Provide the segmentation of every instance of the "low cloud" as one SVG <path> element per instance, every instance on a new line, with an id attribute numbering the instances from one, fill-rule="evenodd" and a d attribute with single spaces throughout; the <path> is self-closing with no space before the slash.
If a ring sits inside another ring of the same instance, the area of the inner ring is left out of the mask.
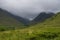
<path id="1" fill-rule="evenodd" d="M 49 12 L 59 12 L 60 10 L 60 0 L 0 0 L 0 8 L 2 8 L 12 13 L 12 14 L 20 16 L 26 18 L 32 18 L 36 17 L 39 13 L 44 11 Z"/>

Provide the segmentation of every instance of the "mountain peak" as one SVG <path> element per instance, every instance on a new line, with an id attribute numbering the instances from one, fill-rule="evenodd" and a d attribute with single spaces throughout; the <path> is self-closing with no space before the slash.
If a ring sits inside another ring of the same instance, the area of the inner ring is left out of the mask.
<path id="1" fill-rule="evenodd" d="M 34 23 L 42 22 L 56 14 L 52 13 L 54 12 L 41 12 L 32 22 L 32 23 L 36 24 Z"/>

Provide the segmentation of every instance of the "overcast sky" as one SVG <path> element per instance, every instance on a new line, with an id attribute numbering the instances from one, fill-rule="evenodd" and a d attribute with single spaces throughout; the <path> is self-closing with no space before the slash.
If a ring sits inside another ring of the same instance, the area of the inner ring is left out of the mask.
<path id="1" fill-rule="evenodd" d="M 60 0 L 0 0 L 0 8 L 2 8 L 16 15 L 21 16 L 27 18 L 32 18 L 33 16 L 33 18 L 37 16 L 39 13 L 44 11 L 49 12 L 59 12 L 60 10 Z"/>

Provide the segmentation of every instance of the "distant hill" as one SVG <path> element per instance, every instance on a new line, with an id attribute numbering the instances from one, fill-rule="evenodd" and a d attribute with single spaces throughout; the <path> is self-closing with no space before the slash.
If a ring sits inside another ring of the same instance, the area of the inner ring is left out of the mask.
<path id="1" fill-rule="evenodd" d="M 41 12 L 33 21 L 32 19 L 32 24 L 34 24 L 40 22 L 40 23 L 45 21 L 47 19 L 55 15 L 54 13 L 50 12 Z"/>
<path id="2" fill-rule="evenodd" d="M 27 23 L 28 20 L 18 16 L 16 16 L 7 11 L 0 8 L 0 29 L 3 29 L 1 28 L 6 29 L 4 28 L 8 29 L 12 29 L 11 28 L 13 29 L 18 28 L 24 28 L 25 26 L 28 22 Z"/>
<path id="3" fill-rule="evenodd" d="M 58 12 L 58 13 L 51 17 L 47 19 L 43 22 L 40 23 L 39 21 L 37 25 L 38 27 L 40 24 L 41 28 L 42 26 L 45 27 L 45 26 L 50 27 L 60 27 L 60 12 Z M 35 26 L 36 26 L 36 25 L 35 24 Z"/>

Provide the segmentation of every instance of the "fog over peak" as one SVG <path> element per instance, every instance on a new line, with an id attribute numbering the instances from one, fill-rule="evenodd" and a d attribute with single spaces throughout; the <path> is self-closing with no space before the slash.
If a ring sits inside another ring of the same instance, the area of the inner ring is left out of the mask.
<path id="1" fill-rule="evenodd" d="M 12 14 L 20 16 L 26 18 L 30 18 L 32 20 L 31 18 L 33 18 L 37 16 L 40 12 L 45 12 L 43 11 L 48 12 L 59 12 L 60 10 L 60 0 L 0 0 L 0 8 L 2 8 L 12 13 Z"/>

